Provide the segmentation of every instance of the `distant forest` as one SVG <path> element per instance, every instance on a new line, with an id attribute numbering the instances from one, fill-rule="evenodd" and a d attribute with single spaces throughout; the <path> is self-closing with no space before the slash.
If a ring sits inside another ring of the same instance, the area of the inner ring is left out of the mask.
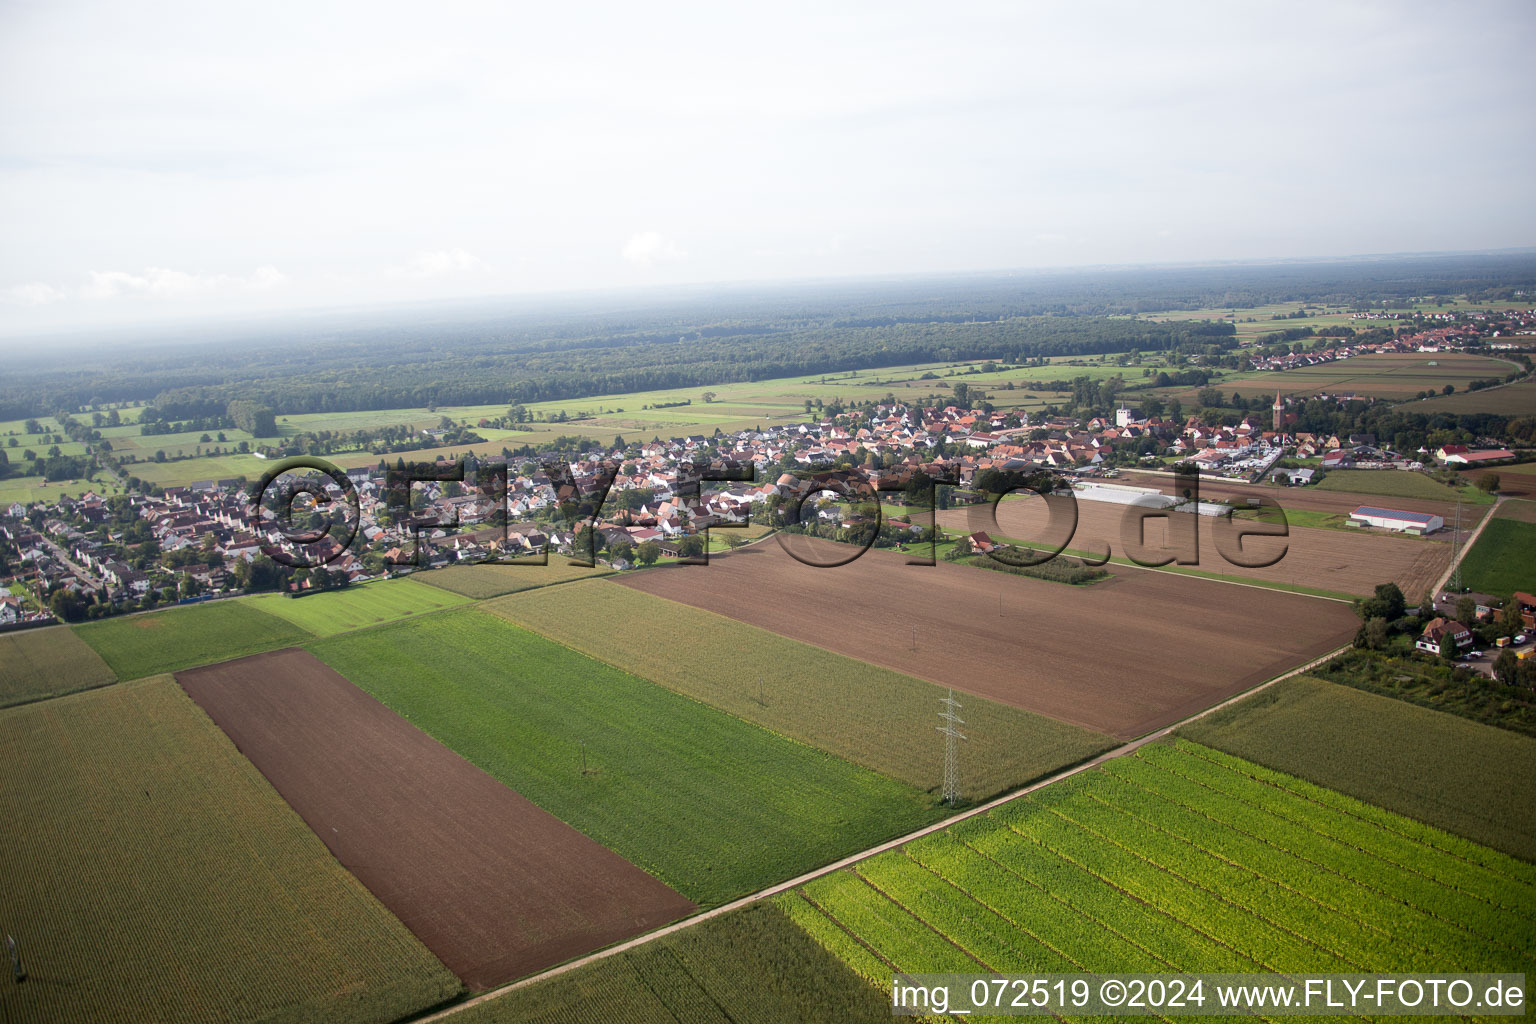
<path id="1" fill-rule="evenodd" d="M 1125 319 L 1131 314 L 1213 307 L 1245 308 L 1276 303 L 1336 304 L 1381 310 L 1416 298 L 1467 295 L 1476 302 L 1536 295 L 1536 253 L 1498 255 L 1398 257 L 1353 261 L 1003 274 L 673 292 L 662 297 L 599 295 L 549 300 L 541 309 L 528 300 L 313 316 L 243 329 L 210 328 L 199 338 L 144 335 L 87 350 L 38 343 L 8 357 L 0 382 L 0 419 L 17 419 L 108 403 L 151 402 L 165 421 L 225 415 L 234 400 L 280 415 L 441 405 L 513 404 L 894 366 L 919 362 L 988 359 L 1017 363 L 1041 356 L 1097 354 L 1130 350 L 1216 354 L 1235 346 L 1231 324 L 1190 322 L 1162 324 Z"/>

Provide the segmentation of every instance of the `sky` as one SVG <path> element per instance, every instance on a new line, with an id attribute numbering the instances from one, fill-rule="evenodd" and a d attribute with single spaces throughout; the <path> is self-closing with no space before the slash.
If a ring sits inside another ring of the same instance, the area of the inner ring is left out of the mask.
<path id="1" fill-rule="evenodd" d="M 1505 248 L 1536 244 L 1535 3 L 901 3 L 380 3 L 112 3 L 0 0 L 0 334 L 332 306 L 589 289 L 1022 268 Z"/>

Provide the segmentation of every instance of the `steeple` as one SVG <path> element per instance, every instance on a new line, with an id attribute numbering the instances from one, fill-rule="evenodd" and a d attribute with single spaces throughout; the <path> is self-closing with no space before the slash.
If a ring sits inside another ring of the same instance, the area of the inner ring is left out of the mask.
<path id="1" fill-rule="evenodd" d="M 1281 431 L 1285 407 L 1281 395 L 1277 390 L 1275 401 L 1273 407 L 1273 431 L 1278 434 Z"/>

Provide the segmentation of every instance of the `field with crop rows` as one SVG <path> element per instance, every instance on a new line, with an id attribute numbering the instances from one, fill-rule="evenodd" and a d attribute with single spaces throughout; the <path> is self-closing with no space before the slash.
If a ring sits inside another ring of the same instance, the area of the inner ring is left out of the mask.
<path id="1" fill-rule="evenodd" d="M 244 598 L 241 603 L 286 620 L 316 636 L 328 636 L 468 603 L 468 598 L 442 589 L 429 587 L 410 579 L 376 582 L 343 590 L 318 593 L 294 599 L 280 594 L 262 594 Z"/>
<path id="2" fill-rule="evenodd" d="M 1467 552 L 1462 564 L 1463 584 L 1474 592 L 1507 597 L 1513 591 L 1536 592 L 1536 522 L 1521 521 L 1523 502 L 1506 502 L 1484 528 L 1475 545 Z"/>
<path id="3" fill-rule="evenodd" d="M 1414 353 L 1369 354 L 1285 371 L 1246 373 L 1216 383 L 1226 395 L 1237 392 L 1249 397 L 1275 394 L 1277 390 L 1286 395 L 1346 394 L 1378 398 L 1409 399 L 1426 390 L 1440 391 L 1447 383 L 1460 391 L 1475 379 L 1501 378 L 1516 368 L 1514 363 L 1489 357 L 1462 353 Z M 1192 388 L 1169 392 L 1187 403 L 1196 399 L 1199 389 Z M 1430 411 L 1430 406 L 1414 404 L 1413 411 Z"/>
<path id="4" fill-rule="evenodd" d="M 0 1018 L 8 1022 L 204 1022 L 216 1020 L 272 1020 L 367 1024 L 398 1019 L 451 997 L 460 989 L 457 980 L 331 856 L 319 839 L 172 680 L 163 676 L 0 711 L 0 741 L 7 781 L 0 792 L 0 860 L 6 872 L 0 891 L 0 929 L 16 938 L 29 976 L 22 985 L 0 984 Z"/>
<path id="5" fill-rule="evenodd" d="M 96 652 L 66 628 L 47 627 L 0 635 L 0 707 L 89 688 L 113 681 L 116 676 Z"/>
<path id="6" fill-rule="evenodd" d="M 973 972 L 1532 971 L 1536 966 L 1536 867 L 1385 811 L 1194 744 L 1155 745 L 841 872 L 825 876 L 779 898 L 780 905 L 815 937 L 875 985 L 888 986 L 892 972 Z"/>
<path id="7" fill-rule="evenodd" d="M 487 605 L 487 609 L 577 650 L 788 737 L 822 749 L 922 789 L 936 790 L 942 783 L 942 749 L 938 743 L 913 743 L 902 739 L 927 735 L 945 691 L 932 683 L 817 647 L 717 614 L 600 580 L 501 598 Z M 979 697 L 964 697 L 963 715 L 966 723 L 964 796 L 979 801 L 1101 752 L 1114 743 L 1109 737 Z"/>
<path id="8" fill-rule="evenodd" d="M 1531 415 L 1536 408 L 1536 380 L 1523 380 L 1505 386 L 1475 391 L 1460 391 L 1448 396 L 1441 396 L 1409 404 L 1405 410 L 1428 415 L 1443 412 L 1456 414 L 1483 413 L 1515 417 Z"/>
<path id="9" fill-rule="evenodd" d="M 1114 579 L 1083 588 L 947 563 L 915 567 L 894 550 L 869 550 L 855 561 L 832 568 L 811 568 L 770 541 L 711 559 L 710 566 L 671 566 L 624 574 L 613 583 L 711 611 L 852 657 L 1126 740 L 1172 723 L 1350 640 L 1359 622 L 1347 604 L 1251 587 L 1238 587 L 1136 568 L 1116 569 Z M 801 535 L 808 555 L 828 564 L 849 558 L 850 546 Z M 1315 530 L 1325 538 L 1361 539 L 1335 531 Z M 1419 550 L 1444 546 L 1407 540 Z M 1085 637 L 1084 622 L 1102 627 Z"/>
<path id="10" fill-rule="evenodd" d="M 140 614 L 126 615 L 70 627 L 103 658 L 120 679 L 125 680 L 225 660 L 301 643 L 313 636 L 296 625 L 238 601 L 223 600 Z"/>
<path id="11" fill-rule="evenodd" d="M 731 1021 L 749 1021 L 755 1024 L 801 1024 L 825 1021 L 840 1024 L 888 1024 L 892 1020 L 887 995 L 864 981 L 812 939 L 772 903 L 758 903 L 471 1008 L 452 1018 L 453 1024 L 654 1024 L 727 1024 Z"/>
<path id="12" fill-rule="evenodd" d="M 1368 495 L 1435 500 L 1455 503 L 1459 492 L 1421 473 L 1397 470 L 1335 470 L 1329 470 L 1318 483 L 1308 488 L 1323 491 Z M 1463 488 L 1460 493 L 1463 501 L 1482 505 L 1491 504 L 1494 499 L 1471 488 Z M 1453 521 L 1454 513 L 1452 508 L 1447 518 Z"/>
<path id="13" fill-rule="evenodd" d="M 1372 803 L 1529 860 L 1536 860 L 1536 739 L 1388 697 L 1313 678 L 1289 679 L 1180 729 L 1180 736 Z"/>
<path id="14" fill-rule="evenodd" d="M 916 828 L 942 815 L 928 794 L 666 690 L 476 609 L 463 609 L 315 642 L 311 648 L 320 658 L 402 716 L 495 778 L 702 905 L 716 904 Z"/>
<path id="15" fill-rule="evenodd" d="M 1487 476 L 1497 477 L 1499 485 L 1497 490 L 1500 495 L 1520 499 L 1528 504 L 1536 500 L 1536 461 L 1465 471 L 1459 474 L 1471 484 L 1475 484 Z"/>
<path id="16" fill-rule="evenodd" d="M 590 568 L 574 565 L 562 556 L 552 555 L 546 564 L 494 565 L 480 564 L 447 566 L 414 574 L 414 579 L 472 599 L 479 600 L 557 584 L 610 575 L 613 570 L 600 566 Z"/>
<path id="17" fill-rule="evenodd" d="M 472 991 L 502 984 L 686 916 L 697 907 L 664 884 L 502 784 L 380 703 L 304 650 L 284 650 L 180 672 L 176 679 L 357 879 Z"/>

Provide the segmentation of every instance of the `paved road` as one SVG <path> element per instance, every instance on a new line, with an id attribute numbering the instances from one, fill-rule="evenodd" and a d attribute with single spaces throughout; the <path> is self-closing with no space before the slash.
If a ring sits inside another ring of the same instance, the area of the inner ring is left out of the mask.
<path id="1" fill-rule="evenodd" d="M 43 543 L 54 552 L 56 559 L 66 566 L 73 572 L 87 580 L 93 581 L 104 588 L 109 586 L 106 582 L 86 568 L 73 561 L 63 548 L 44 535 Z"/>

